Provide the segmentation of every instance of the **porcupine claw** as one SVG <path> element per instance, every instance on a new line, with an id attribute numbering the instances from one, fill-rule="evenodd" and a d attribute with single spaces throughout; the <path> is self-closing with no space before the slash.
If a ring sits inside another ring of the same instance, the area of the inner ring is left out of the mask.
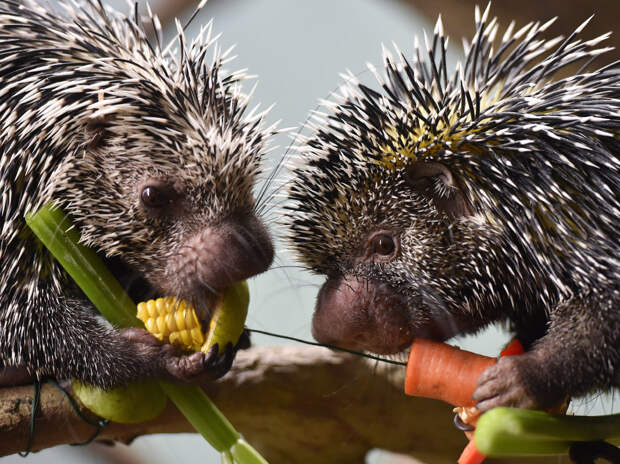
<path id="1" fill-rule="evenodd" d="M 539 363 L 534 352 L 525 354 L 503 357 L 494 365 L 483 372 L 478 381 L 478 386 L 473 395 L 473 399 L 477 402 L 476 407 L 483 412 L 499 406 L 503 406 L 530 409 L 546 409 L 558 402 L 557 397 L 552 394 L 545 394 L 544 381 L 541 377 L 545 371 L 544 366 Z"/>
<path id="2" fill-rule="evenodd" d="M 146 330 L 137 328 L 121 329 L 121 336 L 130 342 L 136 351 L 138 356 L 142 357 L 150 377 L 185 383 L 201 383 L 215 380 L 223 376 L 229 371 L 237 351 L 249 347 L 249 337 L 243 335 L 235 347 L 231 342 L 227 344 L 223 354 L 219 354 L 217 345 L 211 348 L 208 353 L 196 352 L 189 353 L 171 344 L 162 342 Z"/>

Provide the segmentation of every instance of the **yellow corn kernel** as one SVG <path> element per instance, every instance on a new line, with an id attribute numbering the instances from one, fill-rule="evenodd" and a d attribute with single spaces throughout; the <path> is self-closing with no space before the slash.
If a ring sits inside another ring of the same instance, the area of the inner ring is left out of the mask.
<path id="1" fill-rule="evenodd" d="M 202 329 L 195 327 L 197 328 L 192 329 L 191 331 L 192 341 L 192 345 L 202 345 L 202 344 L 204 340 L 204 336 L 201 330 Z"/>
<path id="2" fill-rule="evenodd" d="M 177 299 L 173 297 L 165 297 L 137 304 L 137 317 L 144 322 L 146 329 L 156 337 L 163 341 L 180 346 L 186 349 L 195 351 L 199 350 L 204 342 L 204 337 L 201 325 L 196 315 L 194 308 L 185 301 Z"/>
<path id="3" fill-rule="evenodd" d="M 174 317 L 174 322 L 176 326 L 176 330 L 185 330 L 186 328 L 185 313 L 190 312 L 185 309 L 178 308 L 174 313 L 174 315 L 169 315 L 171 318 Z M 191 323 L 189 320 L 187 325 L 190 325 Z M 173 330 L 172 327 L 171 330 Z"/>
<path id="4" fill-rule="evenodd" d="M 137 317 L 144 322 L 146 329 L 160 340 L 177 345 L 189 350 L 208 352 L 213 345 L 217 344 L 220 355 L 228 343 L 236 344 L 243 330 L 249 302 L 249 293 L 247 283 L 243 281 L 233 285 L 225 290 L 217 302 L 213 313 L 208 332 L 204 333 L 194 307 L 184 300 L 179 300 L 174 297 L 165 297 L 138 303 L 137 308 Z"/>
<path id="5" fill-rule="evenodd" d="M 150 318 L 145 321 L 145 325 L 147 330 L 161 340 L 162 338 L 162 334 L 158 334 L 157 326 L 155 318 Z"/>

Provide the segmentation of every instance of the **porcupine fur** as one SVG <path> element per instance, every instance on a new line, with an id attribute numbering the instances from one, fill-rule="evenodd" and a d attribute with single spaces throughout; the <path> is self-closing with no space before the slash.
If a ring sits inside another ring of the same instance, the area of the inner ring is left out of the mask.
<path id="1" fill-rule="evenodd" d="M 82 234 L 82 241 L 106 260 L 134 299 L 164 294 L 181 296 L 208 310 L 215 294 L 231 283 L 267 269 L 274 253 L 266 230 L 256 215 L 252 191 L 272 128 L 263 128 L 263 114 L 247 110 L 249 97 L 240 90 L 244 72 L 228 72 L 222 68 L 230 59 L 228 52 L 220 53 L 209 23 L 189 46 L 180 27 L 177 38 L 164 48 L 159 39 L 150 44 L 135 5 L 134 17 L 125 17 L 95 0 L 62 4 L 62 13 L 36 3 L 5 0 L 0 1 L 0 289 L 0 369 L 18 366 L 39 377 L 77 378 L 107 388 L 141 377 L 167 374 L 148 343 L 140 348 L 102 320 L 66 274 L 27 230 L 23 217 L 51 200 L 67 212 Z M 151 22 L 161 37 L 159 22 L 149 11 Z M 209 364 L 195 355 L 194 362 Z"/>
<path id="2" fill-rule="evenodd" d="M 465 59 L 451 76 L 447 71 L 446 46 L 440 17 L 424 54 L 416 42 L 412 61 L 395 48 L 396 59 L 385 49 L 383 74 L 370 66 L 380 85 L 375 91 L 348 74 L 339 94 L 314 116 L 311 135 L 302 139 L 291 169 L 286 215 L 292 247 L 306 267 L 329 278 L 319 294 L 313 330 L 319 341 L 390 353 L 407 348 L 415 336 L 445 339 L 457 334 L 475 332 L 493 322 L 507 321 L 529 350 L 527 354 L 504 359 L 483 375 L 475 396 L 483 410 L 500 404 L 540 408 L 562 398 L 608 388 L 620 382 L 619 246 L 620 242 L 620 75 L 618 62 L 596 69 L 590 61 L 609 50 L 598 46 L 609 34 L 588 41 L 579 38 L 588 20 L 566 38 L 546 40 L 539 37 L 553 22 L 533 22 L 515 32 L 512 22 L 497 45 L 493 44 L 499 28 L 487 9 L 482 13 L 476 8 L 475 34 L 471 43 L 464 43 Z M 396 241 L 395 252 L 384 260 L 367 247 L 373 233 L 383 230 Z M 569 77 L 557 77 L 557 73 L 576 63 L 584 65 Z M 414 188 L 426 169 L 443 175 L 429 176 L 423 188 Z M 344 323 L 345 306 L 357 307 Z M 462 206 L 440 207 L 460 197 Z"/>

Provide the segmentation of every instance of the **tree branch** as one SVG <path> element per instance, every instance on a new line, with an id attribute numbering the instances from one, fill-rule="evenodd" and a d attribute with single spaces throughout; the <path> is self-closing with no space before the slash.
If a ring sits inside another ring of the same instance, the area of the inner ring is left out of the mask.
<path id="1" fill-rule="evenodd" d="M 383 366 L 360 358 L 315 347 L 280 346 L 276 347 L 256 347 L 238 353 L 233 369 L 227 376 L 205 388 L 211 398 L 235 426 L 271 463 L 360 463 L 370 449 L 380 448 L 414 456 L 421 461 L 436 464 L 455 462 L 466 442 L 462 434 L 452 426 L 452 414 L 450 406 L 437 401 L 407 397 L 402 392 L 404 369 L 399 366 Z M 60 391 L 46 383 L 42 388 L 40 407 L 36 415 L 36 428 L 33 451 L 62 444 L 86 441 L 96 430 L 78 417 Z M 25 450 L 29 434 L 33 386 L 0 389 L 0 456 Z M 97 439 L 129 443 L 135 438 L 145 434 L 193 432 L 191 427 L 171 403 L 156 420 L 130 426 L 111 422 L 101 433 Z M 90 412 L 84 411 L 93 420 L 97 420 Z M 560 462 L 555 458 L 546 462 Z"/>

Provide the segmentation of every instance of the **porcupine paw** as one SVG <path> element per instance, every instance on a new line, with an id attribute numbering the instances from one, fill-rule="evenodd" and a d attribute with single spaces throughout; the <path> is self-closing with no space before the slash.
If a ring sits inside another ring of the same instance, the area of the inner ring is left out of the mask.
<path id="1" fill-rule="evenodd" d="M 536 375 L 544 371 L 544 366 L 540 366 L 536 360 L 528 354 L 519 355 L 500 358 L 498 362 L 483 372 L 478 381 L 478 385 L 473 395 L 473 400 L 477 403 L 476 408 L 483 412 L 499 406 L 503 406 L 530 409 L 540 409 L 547 406 L 547 401 L 536 386 L 542 384 Z"/>
<path id="2" fill-rule="evenodd" d="M 184 382 L 197 383 L 209 382 L 220 378 L 230 370 L 235 354 L 235 350 L 232 344 L 228 343 L 224 349 L 223 353 L 219 352 L 218 345 L 214 345 L 207 353 L 197 352 L 182 356 L 171 356 L 163 360 L 167 372 L 176 380 Z"/>
<path id="3" fill-rule="evenodd" d="M 188 382 L 197 383 L 209 382 L 217 379 L 223 376 L 230 370 L 236 354 L 238 350 L 248 349 L 251 345 L 250 337 L 248 331 L 244 330 L 241 335 L 236 345 L 233 346 L 230 342 L 225 345 L 223 353 L 219 349 L 219 345 L 213 345 L 206 355 L 201 352 L 196 352 L 184 357 L 171 358 L 167 366 L 168 371 L 174 375 L 176 379 Z"/>
<path id="4" fill-rule="evenodd" d="M 250 333 L 249 331 L 244 329 L 235 347 L 235 351 L 247 349 L 251 347 L 251 342 Z"/>
<path id="5" fill-rule="evenodd" d="M 189 353 L 175 346 L 161 341 L 144 329 L 129 328 L 121 330 L 122 336 L 134 345 L 136 350 L 146 363 L 150 364 L 145 370 L 155 377 L 161 379 L 186 383 L 199 383 L 212 381 L 226 374 L 230 369 L 236 352 L 242 343 L 241 339 L 235 347 L 229 342 L 221 354 L 217 345 L 213 346 L 208 353 L 198 352 Z M 246 343 L 247 336 L 244 340 L 244 348 Z"/>

